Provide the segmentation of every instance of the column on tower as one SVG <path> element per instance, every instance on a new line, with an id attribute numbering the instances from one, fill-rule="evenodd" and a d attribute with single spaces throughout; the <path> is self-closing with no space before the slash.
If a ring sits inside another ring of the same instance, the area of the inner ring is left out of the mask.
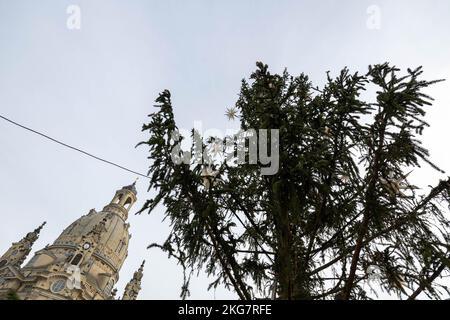
<path id="1" fill-rule="evenodd" d="M 123 300 L 136 300 L 140 290 L 141 290 L 141 283 L 143 275 L 143 270 L 145 262 L 145 260 L 144 260 L 141 265 L 139 269 L 134 273 L 133 277 L 126 286 L 124 292 L 122 299 Z"/>

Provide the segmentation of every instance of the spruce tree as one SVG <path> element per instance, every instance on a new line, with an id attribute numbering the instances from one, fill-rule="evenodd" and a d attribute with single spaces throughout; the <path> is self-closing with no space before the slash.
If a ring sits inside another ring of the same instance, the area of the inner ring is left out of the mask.
<path id="1" fill-rule="evenodd" d="M 294 78 L 286 71 L 281 74 L 271 74 L 265 64 L 258 62 L 256 71 L 243 81 L 237 102 L 226 114 L 231 118 L 239 116 L 241 130 L 279 129 L 279 171 L 273 175 L 261 175 L 262 162 L 233 165 L 233 162 L 214 161 L 207 167 L 215 174 L 204 175 L 205 164 L 198 164 L 193 157 L 188 164 L 176 164 L 170 154 L 178 142 L 170 137 L 176 126 L 170 91 L 163 91 L 156 100 L 156 110 L 142 129 L 148 133 L 148 140 L 139 144 L 149 147 L 150 189 L 156 190 L 156 195 L 147 201 L 139 212 L 152 211 L 161 203 L 171 224 L 171 230 L 165 243 L 149 245 L 162 249 L 181 264 L 185 273 L 181 296 L 188 297 L 191 275 L 203 268 L 212 279 L 211 288 L 221 284 L 234 291 L 240 299 L 270 298 L 283 299 L 372 299 L 383 290 L 402 299 L 415 299 L 421 293 L 432 298 L 448 297 L 448 288 L 438 279 L 449 275 L 450 259 L 448 206 L 450 198 L 450 179 L 434 182 L 433 186 L 414 186 L 408 182 L 408 174 L 425 164 L 441 171 L 429 158 L 429 154 L 419 139 L 427 125 L 424 111 L 431 106 L 432 98 L 423 93 L 425 88 L 441 80 L 427 81 L 421 79 L 422 68 L 403 72 L 387 63 L 369 67 L 366 74 L 352 73 L 345 67 L 335 78 L 327 74 L 326 84 L 321 88 L 315 87 L 304 73 Z M 218 138 L 201 136 L 203 149 L 211 150 Z M 364 101 L 361 96 L 366 89 L 375 95 L 374 101 Z M 235 158 L 236 144 L 232 150 L 221 150 L 226 157 Z M 198 146 L 192 145 L 191 150 L 180 151 L 180 156 L 193 152 Z M 192 137 L 198 137 L 200 133 L 193 130 Z"/>

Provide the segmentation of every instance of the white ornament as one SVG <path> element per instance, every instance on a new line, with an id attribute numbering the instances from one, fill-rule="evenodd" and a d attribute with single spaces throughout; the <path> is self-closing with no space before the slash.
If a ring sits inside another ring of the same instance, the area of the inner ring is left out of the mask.
<path id="1" fill-rule="evenodd" d="M 225 115 L 227 116 L 228 120 L 232 121 L 233 120 L 237 117 L 237 110 L 233 107 L 229 108 L 227 108 L 226 111 Z"/>
<path id="2" fill-rule="evenodd" d="M 403 177 L 395 179 L 394 177 L 394 173 L 392 170 L 388 175 L 387 179 L 380 177 L 379 179 L 384 188 L 392 195 L 396 195 L 405 196 L 405 194 L 400 190 L 409 189 L 410 185 L 405 181 L 408 176 L 412 171 L 411 171 Z"/>
<path id="3" fill-rule="evenodd" d="M 67 280 L 66 284 L 68 289 L 72 290 L 73 289 L 81 289 L 81 272 L 79 267 L 74 265 L 70 265 L 66 270 L 66 272 L 71 275 L 70 276 Z"/>

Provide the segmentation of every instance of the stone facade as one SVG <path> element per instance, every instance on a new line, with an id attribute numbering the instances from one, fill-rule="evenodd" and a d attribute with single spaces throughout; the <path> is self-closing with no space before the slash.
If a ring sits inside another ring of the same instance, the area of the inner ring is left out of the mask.
<path id="1" fill-rule="evenodd" d="M 92 209 L 88 214 L 81 217 L 66 228 L 53 243 L 36 252 L 34 256 L 26 265 L 21 267 L 45 223 L 18 242 L 13 244 L 4 255 L 0 257 L 0 299 L 5 298 L 12 293 L 22 300 L 98 300 L 115 299 L 116 290 L 113 289 L 119 278 L 119 272 L 128 254 L 128 245 L 131 237 L 127 220 L 129 211 L 138 198 L 134 183 L 117 191 L 111 202 L 99 212 Z M 126 287 L 123 296 L 123 300 L 135 300 L 140 289 L 140 284 L 143 273 L 143 263 Z"/>

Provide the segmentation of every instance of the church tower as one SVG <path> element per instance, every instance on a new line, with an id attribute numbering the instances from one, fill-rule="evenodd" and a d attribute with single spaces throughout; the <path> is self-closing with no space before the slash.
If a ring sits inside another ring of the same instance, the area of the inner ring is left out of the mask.
<path id="1" fill-rule="evenodd" d="M 130 281 L 126 286 L 124 292 L 124 296 L 123 294 L 122 300 L 136 300 L 139 292 L 141 289 L 141 282 L 143 275 L 143 270 L 145 262 L 145 260 L 144 260 L 141 265 L 139 269 L 134 273 L 133 277 Z"/>
<path id="2" fill-rule="evenodd" d="M 20 267 L 30 252 L 33 244 L 38 239 L 40 231 L 46 223 L 45 222 L 37 228 L 32 232 L 30 232 L 23 238 L 19 242 L 13 243 L 6 253 L 0 257 L 0 268 L 8 265 L 16 268 L 20 268 Z"/>
<path id="3" fill-rule="evenodd" d="M 117 190 L 110 203 L 98 212 L 93 209 L 69 225 L 52 244 L 36 252 L 33 258 L 22 268 L 20 266 L 31 249 L 31 246 L 36 239 L 42 226 L 11 247 L 0 260 L 0 297 L 13 290 L 21 299 L 30 300 L 46 299 L 57 300 L 98 300 L 114 299 L 115 291 L 113 289 L 119 278 L 119 272 L 128 254 L 128 244 L 131 237 L 127 220 L 130 209 L 137 200 L 135 183 Z"/>

